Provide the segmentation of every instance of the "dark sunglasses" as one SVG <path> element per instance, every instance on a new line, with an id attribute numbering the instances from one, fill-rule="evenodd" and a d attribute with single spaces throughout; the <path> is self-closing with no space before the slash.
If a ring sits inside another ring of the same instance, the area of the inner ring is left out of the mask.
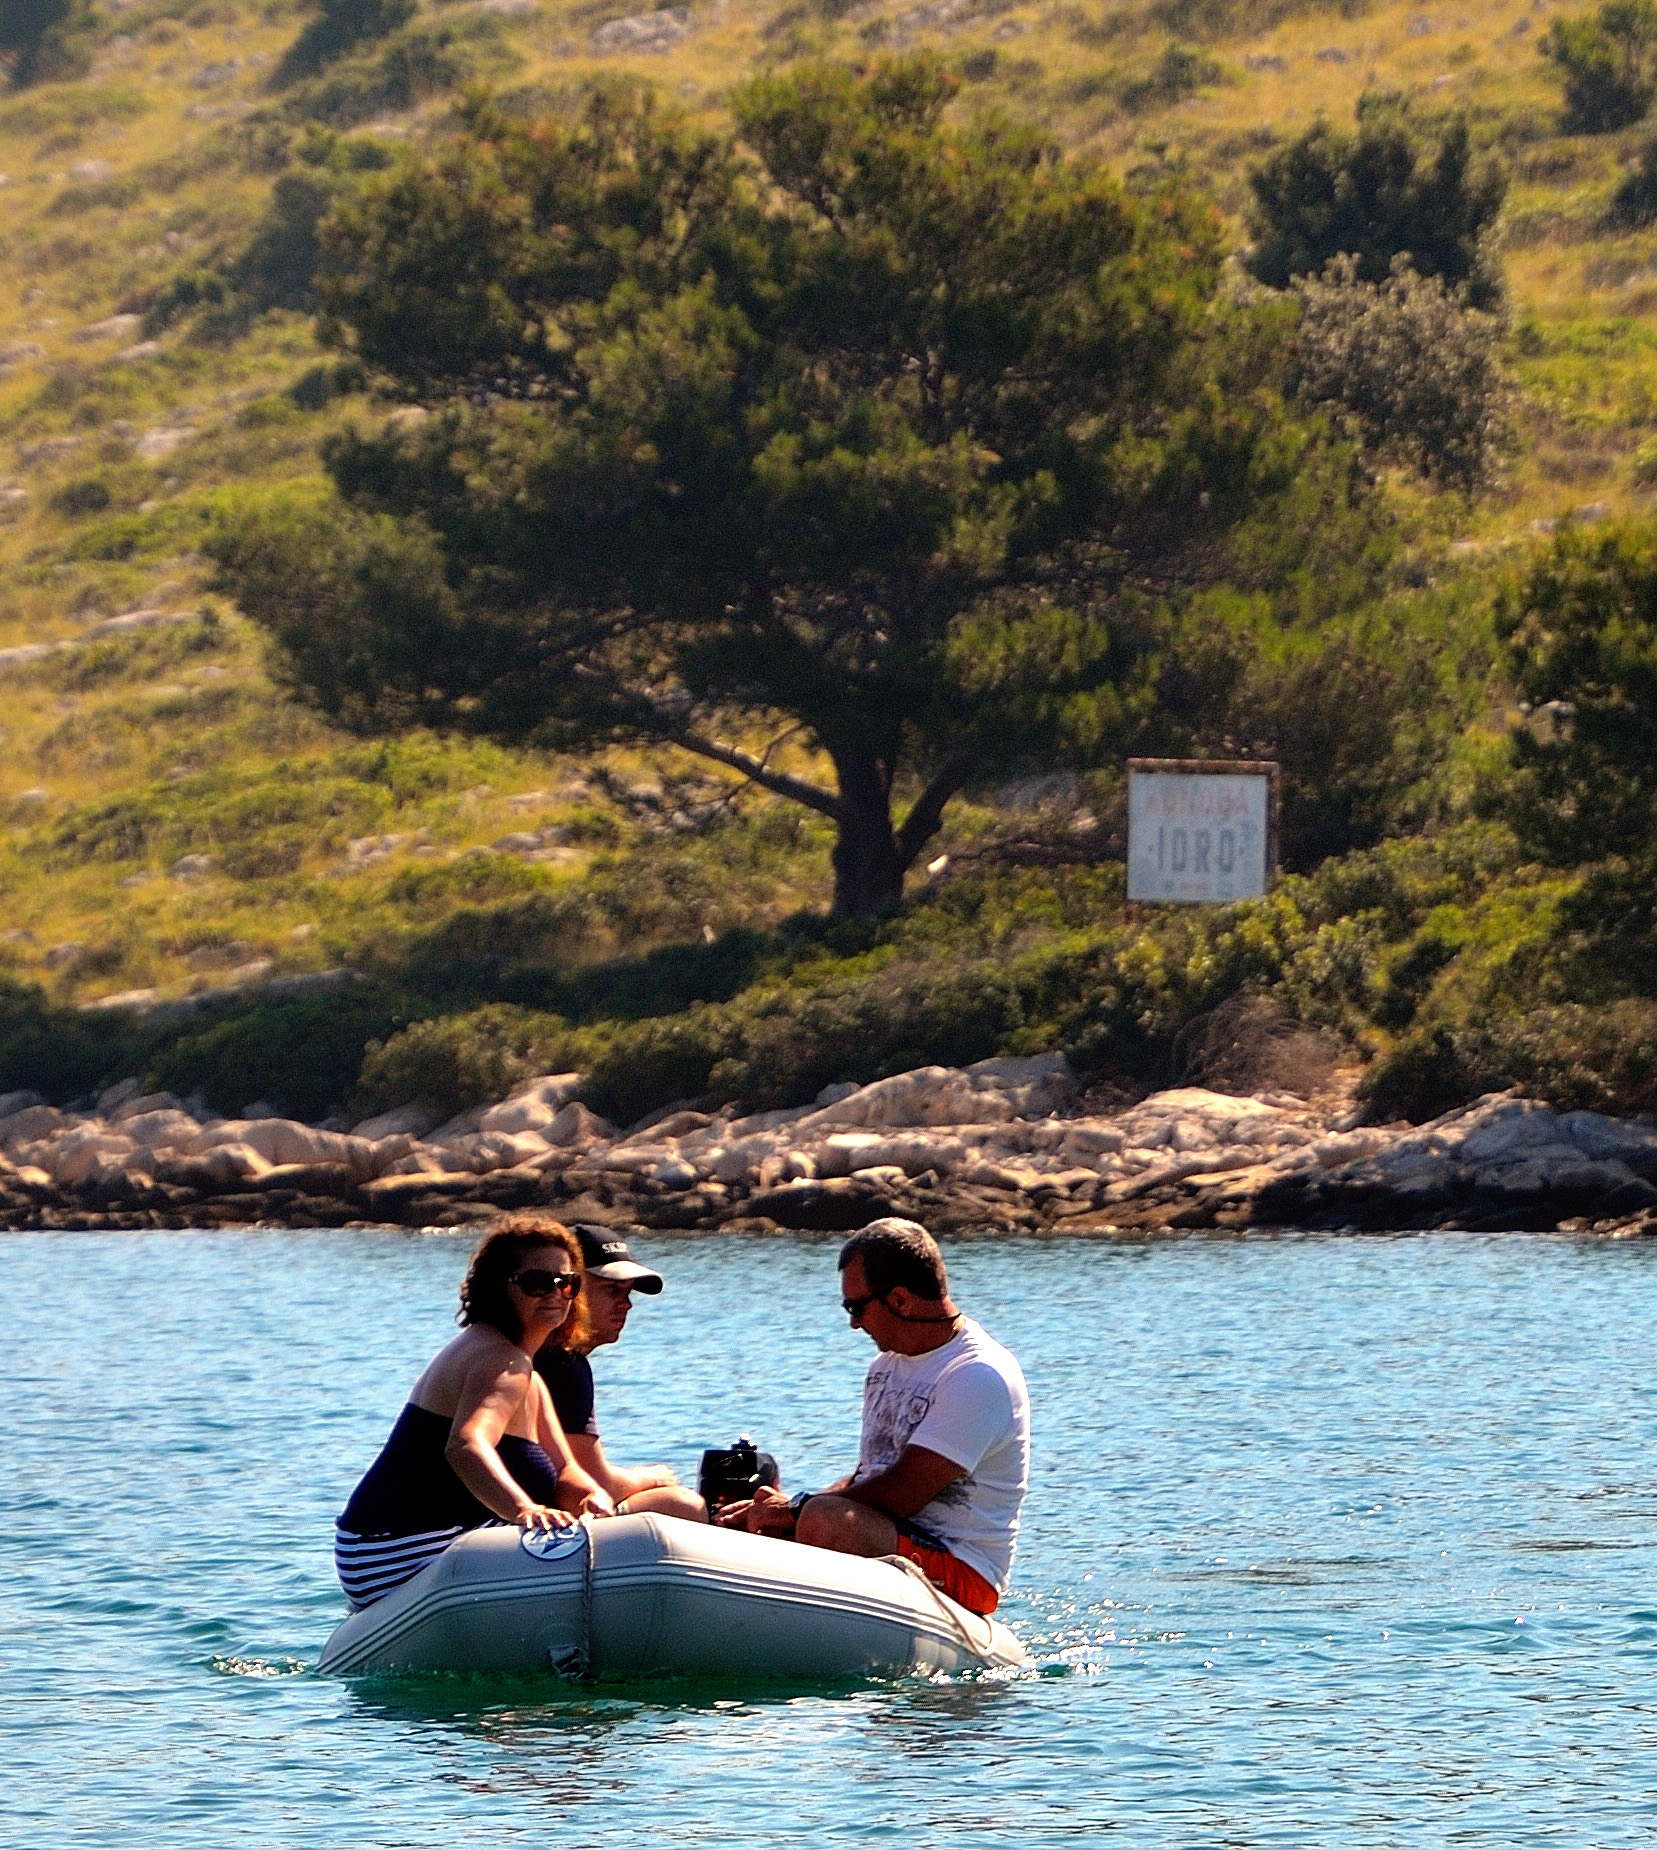
<path id="1" fill-rule="evenodd" d="M 883 1291 L 854 1298 L 842 1298 L 842 1307 L 848 1317 L 854 1320 L 861 1318 L 871 1304 L 882 1301 L 887 1294 Z"/>
<path id="2" fill-rule="evenodd" d="M 531 1267 L 516 1274 L 510 1280 L 523 1294 L 535 1297 L 544 1297 L 557 1294 L 572 1298 L 580 1292 L 581 1275 L 574 1271 L 553 1271 Z"/>

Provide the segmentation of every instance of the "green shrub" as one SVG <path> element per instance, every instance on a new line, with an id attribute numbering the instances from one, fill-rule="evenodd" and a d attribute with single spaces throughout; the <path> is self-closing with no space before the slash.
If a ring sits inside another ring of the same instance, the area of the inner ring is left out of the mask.
<path id="1" fill-rule="evenodd" d="M 1338 405 L 1355 420 L 1367 448 L 1405 462 L 1430 480 L 1469 494 L 1490 481 L 1501 453 L 1510 446 L 1512 390 L 1499 355 L 1506 325 L 1500 316 L 1478 312 L 1437 276 L 1418 277 L 1405 256 L 1394 257 L 1390 275 L 1380 284 L 1361 281 L 1354 257 L 1334 258 L 1321 277 L 1295 281 L 1303 312 L 1295 346 L 1296 384 L 1303 401 Z"/>
<path id="2" fill-rule="evenodd" d="M 72 518 L 77 518 L 106 511 L 111 506 L 112 496 L 108 483 L 100 477 L 82 477 L 64 484 L 54 492 L 50 499 L 50 505 L 54 511 Z"/>
<path id="3" fill-rule="evenodd" d="M 386 1039 L 370 1041 L 362 1057 L 354 1108 L 366 1115 L 406 1103 L 417 1103 L 449 1115 L 479 1103 L 503 1097 L 524 1080 L 539 1072 L 562 1069 L 571 1042 L 566 1024 L 557 1017 L 497 1003 L 462 1015 L 416 1021 Z"/>
<path id="4" fill-rule="evenodd" d="M 95 1090 L 141 1067 L 137 1034 L 129 1017 L 114 1015 L 89 1015 L 52 1005 L 39 989 L 0 977 L 0 1091 L 30 1088 L 59 1103 Z"/>
<path id="5" fill-rule="evenodd" d="M 82 74 L 91 62 L 85 38 L 94 21 L 89 0 L 6 0 L 0 11 L 0 59 L 5 59 L 12 82 L 19 87 L 45 81 L 60 81 Z"/>
<path id="6" fill-rule="evenodd" d="M 405 24 L 415 13 L 418 0 L 321 0 L 318 12 L 285 55 L 276 75 L 278 83 L 291 83 L 367 41 L 384 38 Z"/>
<path id="7" fill-rule="evenodd" d="M 1512 734 L 1510 775 L 1490 802 L 1510 819 L 1529 850 L 1561 866 L 1581 865 L 1614 857 L 1640 861 L 1657 846 L 1657 521 L 1590 534 L 1568 527 L 1499 608 L 1496 622 L 1518 693 L 1537 716 Z"/>
<path id="8" fill-rule="evenodd" d="M 1124 80 L 1117 85 L 1117 95 L 1124 109 L 1132 114 L 1169 106 L 1204 88 L 1228 81 L 1231 74 L 1228 68 L 1212 55 L 1192 46 L 1169 42 L 1148 70 Z"/>
<path id="9" fill-rule="evenodd" d="M 1625 128 L 1645 118 L 1657 89 L 1657 4 L 1652 0 L 1607 0 L 1592 17 L 1585 15 L 1553 20 L 1537 49 L 1563 72 L 1565 107 L 1561 125 L 1566 133 L 1599 134 Z"/>
<path id="10" fill-rule="evenodd" d="M 1539 1008 L 1518 1016 L 1436 1026 L 1408 1039 L 1370 1068 L 1360 1091 L 1375 1115 L 1423 1122 L 1483 1094 L 1515 1087 L 1564 1109 L 1587 1109 L 1615 1113 L 1649 1112 L 1657 1102 L 1657 1004 L 1632 999 L 1597 1009 L 1573 1004 Z"/>
<path id="11" fill-rule="evenodd" d="M 1643 143 L 1634 165 L 1622 180 L 1612 198 L 1608 216 L 1614 225 L 1634 228 L 1643 227 L 1657 220 L 1657 136 Z"/>
<path id="12" fill-rule="evenodd" d="M 284 109 L 290 119 L 301 122 L 314 121 L 345 129 L 385 113 L 407 110 L 426 97 L 458 87 L 472 70 L 474 59 L 459 26 L 445 25 L 433 28 L 406 27 L 377 50 L 344 57 L 317 75 L 293 86 Z"/>
<path id="13" fill-rule="evenodd" d="M 352 1094 L 370 1037 L 392 1035 L 408 1013 L 391 993 L 371 985 L 353 985 L 308 995 L 223 1005 L 171 1030 L 169 1041 L 151 1057 L 149 1082 L 186 1096 L 197 1094 L 227 1116 L 263 1099 L 285 1114 L 315 1120 L 336 1111 Z"/>
<path id="14" fill-rule="evenodd" d="M 298 167 L 279 175 L 273 187 L 270 209 L 239 257 L 229 266 L 228 281 L 245 297 L 256 313 L 277 307 L 306 312 L 315 306 L 311 287 L 319 258 L 318 224 L 333 204 L 337 189 L 330 175 L 308 167 Z"/>
<path id="15" fill-rule="evenodd" d="M 1356 134 L 1343 134 L 1321 119 L 1294 141 L 1276 151 L 1248 176 L 1253 198 L 1250 219 L 1255 242 L 1246 262 L 1255 276 L 1274 288 L 1286 288 L 1295 277 L 1320 276 L 1336 256 L 1352 256 L 1358 279 L 1375 285 L 1388 281 L 1398 255 L 1407 254 L 1416 273 L 1465 286 L 1473 306 L 1493 307 L 1500 294 L 1498 278 L 1481 259 L 1481 240 L 1494 221 L 1505 193 L 1505 179 L 1493 165 L 1474 167 L 1466 122 L 1458 117 L 1446 125 L 1431 148 L 1418 137 L 1403 106 L 1394 98 L 1370 95 L 1360 99 Z"/>

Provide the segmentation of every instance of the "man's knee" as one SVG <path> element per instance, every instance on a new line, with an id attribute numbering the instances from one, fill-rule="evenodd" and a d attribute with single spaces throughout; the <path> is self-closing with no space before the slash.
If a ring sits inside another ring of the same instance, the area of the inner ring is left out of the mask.
<path id="1" fill-rule="evenodd" d="M 811 1498 L 801 1509 L 794 1537 L 800 1543 L 839 1552 L 870 1556 L 893 1552 L 896 1544 L 896 1530 L 890 1519 L 880 1512 L 845 1498 L 827 1495 Z"/>
<path id="2" fill-rule="evenodd" d="M 709 1519 L 706 1503 L 696 1492 L 683 1486 L 670 1486 L 643 1491 L 625 1500 L 617 1509 L 620 1514 L 657 1514 L 700 1523 L 707 1523 Z"/>

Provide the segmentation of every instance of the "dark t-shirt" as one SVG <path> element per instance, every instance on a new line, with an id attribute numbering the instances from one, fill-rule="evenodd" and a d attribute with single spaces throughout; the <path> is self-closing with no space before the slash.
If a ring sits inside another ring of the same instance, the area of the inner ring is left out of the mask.
<path id="1" fill-rule="evenodd" d="M 549 1343 L 536 1354 L 535 1367 L 546 1383 L 561 1427 L 566 1434 L 580 1433 L 597 1440 L 601 1435 L 596 1421 L 594 1376 L 588 1359 Z"/>

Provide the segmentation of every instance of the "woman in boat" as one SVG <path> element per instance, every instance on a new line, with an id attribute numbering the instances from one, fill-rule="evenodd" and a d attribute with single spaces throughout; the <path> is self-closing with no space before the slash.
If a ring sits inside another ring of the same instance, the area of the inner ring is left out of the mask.
<path id="1" fill-rule="evenodd" d="M 411 1578 L 466 1531 L 497 1521 L 536 1531 L 571 1527 L 579 1515 L 614 1515 L 612 1500 L 574 1461 L 531 1357 L 574 1311 L 583 1273 L 580 1244 L 568 1229 L 546 1216 L 521 1214 L 499 1222 L 474 1252 L 460 1292 L 460 1334 L 443 1348 L 417 1380 L 380 1454 L 354 1491 L 336 1525 L 336 1567 L 352 1608 L 367 1606 Z"/>

